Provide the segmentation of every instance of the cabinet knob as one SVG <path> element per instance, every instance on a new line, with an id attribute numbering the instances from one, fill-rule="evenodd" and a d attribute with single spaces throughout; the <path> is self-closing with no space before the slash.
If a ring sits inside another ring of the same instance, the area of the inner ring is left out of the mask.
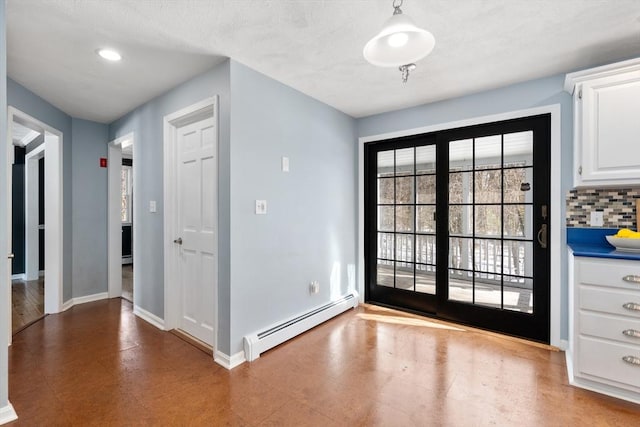
<path id="1" fill-rule="evenodd" d="M 622 330 L 622 334 L 628 337 L 636 338 L 640 338 L 640 331 L 635 330 L 631 329 L 628 329 L 623 331 Z"/>
<path id="2" fill-rule="evenodd" d="M 622 278 L 622 280 L 626 282 L 640 284 L 640 276 L 634 275 L 627 275 Z"/>
<path id="3" fill-rule="evenodd" d="M 633 311 L 640 311 L 640 304 L 631 302 L 630 302 L 623 304 L 622 307 L 628 310 Z"/>
<path id="4" fill-rule="evenodd" d="M 631 356 L 623 356 L 622 359 L 625 362 L 632 365 L 639 366 L 640 366 L 640 359 L 639 357 Z"/>

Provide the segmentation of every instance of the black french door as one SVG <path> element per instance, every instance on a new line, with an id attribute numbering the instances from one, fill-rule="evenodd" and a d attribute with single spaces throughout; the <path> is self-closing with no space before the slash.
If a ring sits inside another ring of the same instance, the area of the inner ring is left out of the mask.
<path id="1" fill-rule="evenodd" d="M 365 259 L 366 301 L 419 312 L 478 327 L 544 342 L 549 342 L 549 270 L 550 118 L 549 114 L 538 116 L 486 124 L 370 143 L 365 146 Z"/>

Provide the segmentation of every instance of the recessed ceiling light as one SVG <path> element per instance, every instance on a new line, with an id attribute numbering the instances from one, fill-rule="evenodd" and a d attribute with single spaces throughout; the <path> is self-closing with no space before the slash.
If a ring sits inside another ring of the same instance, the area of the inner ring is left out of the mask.
<path id="1" fill-rule="evenodd" d="M 96 51 L 98 55 L 107 60 L 112 61 L 117 61 L 121 60 L 121 56 L 117 51 L 110 49 L 99 49 Z"/>

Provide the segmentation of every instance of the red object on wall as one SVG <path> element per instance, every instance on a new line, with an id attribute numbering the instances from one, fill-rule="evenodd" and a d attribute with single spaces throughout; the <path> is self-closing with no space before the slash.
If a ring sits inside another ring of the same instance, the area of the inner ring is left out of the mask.
<path id="1" fill-rule="evenodd" d="M 107 158 L 100 158 L 100 167 L 102 168 L 106 168 L 107 166 Z"/>

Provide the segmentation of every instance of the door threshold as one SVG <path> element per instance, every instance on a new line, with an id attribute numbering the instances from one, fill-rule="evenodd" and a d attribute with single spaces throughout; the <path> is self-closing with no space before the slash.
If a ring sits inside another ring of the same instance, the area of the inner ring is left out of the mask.
<path id="1" fill-rule="evenodd" d="M 178 329 L 173 329 L 169 331 L 169 332 L 207 354 L 213 357 L 214 352 L 213 351 L 213 347 L 209 345 L 203 341 L 193 336 L 182 330 Z"/>
<path id="2" fill-rule="evenodd" d="M 367 309 L 384 311 L 413 318 L 422 319 L 427 318 L 431 321 L 445 325 L 460 328 L 464 328 L 464 330 L 488 336 L 528 345 L 539 348 L 557 352 L 562 351 L 560 348 L 552 345 L 531 340 L 525 338 L 504 334 L 475 327 L 465 324 L 452 322 L 435 316 L 431 316 L 406 310 L 374 303 L 361 303 L 359 304 Z"/>

